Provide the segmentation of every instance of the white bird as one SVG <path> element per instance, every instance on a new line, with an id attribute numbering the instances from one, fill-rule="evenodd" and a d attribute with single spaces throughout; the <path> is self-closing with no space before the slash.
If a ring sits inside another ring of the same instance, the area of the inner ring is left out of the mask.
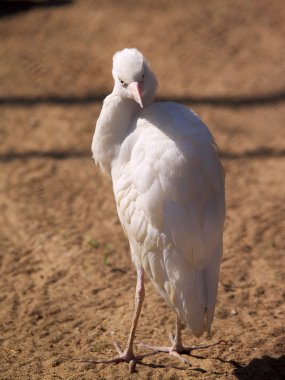
<path id="1" fill-rule="evenodd" d="M 97 362 L 106 363 L 128 361 L 132 372 L 137 361 L 147 355 L 135 355 L 133 349 L 135 332 L 144 298 L 144 271 L 160 294 L 177 315 L 176 334 L 170 347 L 159 347 L 143 346 L 154 349 L 152 355 L 160 351 L 167 352 L 187 362 L 180 354 L 188 351 L 182 346 L 181 329 L 183 325 L 190 329 L 197 338 L 205 331 L 209 332 L 213 319 L 218 286 L 219 270 L 223 248 L 223 230 L 225 214 L 224 172 L 219 159 L 215 142 L 207 127 L 193 111 L 184 106 L 174 102 L 153 102 L 157 85 L 156 79 L 146 59 L 136 48 L 118 51 L 113 58 L 113 66 L 114 90 L 105 99 L 97 122 L 92 144 L 92 150 L 95 161 L 106 174 L 111 175 L 118 214 L 125 233 L 129 241 L 132 260 L 137 270 L 137 281 L 134 316 L 126 348 L 123 352 L 116 343 L 118 357 Z"/>

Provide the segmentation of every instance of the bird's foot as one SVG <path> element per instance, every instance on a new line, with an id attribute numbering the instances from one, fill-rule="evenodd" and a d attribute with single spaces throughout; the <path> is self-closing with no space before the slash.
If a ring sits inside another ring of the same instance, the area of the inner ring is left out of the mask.
<path id="1" fill-rule="evenodd" d="M 187 359 L 182 356 L 182 354 L 189 354 L 189 352 L 186 347 L 185 349 L 184 347 L 180 349 L 181 348 L 176 348 L 172 346 L 155 346 L 149 345 L 142 343 L 138 344 L 137 345 L 137 346 L 143 348 L 151 350 L 155 352 L 156 353 L 167 353 L 172 356 L 174 356 L 182 362 L 191 366 L 191 362 Z"/>
<path id="2" fill-rule="evenodd" d="M 117 364 L 122 362 L 126 362 L 129 363 L 129 367 L 130 373 L 131 373 L 135 372 L 136 364 L 140 362 L 143 358 L 150 356 L 155 355 L 159 353 L 154 350 L 151 350 L 154 352 L 144 354 L 136 355 L 134 354 L 132 349 L 130 349 L 126 348 L 123 352 L 121 349 L 119 345 L 115 340 L 114 342 L 114 346 L 117 352 L 118 352 L 118 356 L 115 357 L 110 359 L 97 360 L 93 358 L 76 358 L 78 361 L 87 363 L 96 364 L 111 364 L 109 363 Z"/>
<path id="3" fill-rule="evenodd" d="M 137 344 L 138 347 L 140 347 L 154 351 L 155 355 L 157 353 L 167 353 L 175 357 L 182 362 L 191 366 L 191 362 L 187 359 L 182 356 L 183 354 L 190 355 L 191 355 L 192 351 L 212 347 L 222 343 L 227 343 L 223 340 L 221 340 L 217 342 L 205 345 L 204 345 L 185 347 L 180 343 L 176 342 L 174 337 L 170 333 L 170 340 L 172 344 L 173 345 L 168 347 L 160 346 L 154 346 L 141 343 Z"/>

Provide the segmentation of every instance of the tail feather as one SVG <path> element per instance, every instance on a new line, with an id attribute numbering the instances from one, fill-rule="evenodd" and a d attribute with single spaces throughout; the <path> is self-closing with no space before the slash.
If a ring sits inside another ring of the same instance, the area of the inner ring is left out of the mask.
<path id="1" fill-rule="evenodd" d="M 195 336 L 199 337 L 206 331 L 210 331 L 211 325 L 213 320 L 216 300 L 219 274 L 219 270 L 222 253 L 222 241 L 211 260 L 205 268 L 200 270 L 189 268 L 189 263 L 183 260 L 175 251 L 166 249 L 163 252 L 163 256 L 157 253 L 149 252 L 144 256 L 142 262 L 144 269 L 151 279 L 156 288 L 169 305 L 173 307 L 184 325 L 193 332 Z"/>
<path id="2" fill-rule="evenodd" d="M 164 252 L 165 266 L 168 276 L 168 282 L 165 288 L 166 292 L 170 297 L 170 301 L 184 325 L 192 331 L 194 335 L 198 337 L 202 335 L 205 331 L 210 332 L 210 330 L 214 315 L 218 284 L 219 270 L 222 253 L 222 244 L 217 249 L 212 259 L 204 269 L 200 270 L 190 269 L 184 262 L 178 269 L 177 265 L 182 262 L 175 259 L 175 255 Z"/>

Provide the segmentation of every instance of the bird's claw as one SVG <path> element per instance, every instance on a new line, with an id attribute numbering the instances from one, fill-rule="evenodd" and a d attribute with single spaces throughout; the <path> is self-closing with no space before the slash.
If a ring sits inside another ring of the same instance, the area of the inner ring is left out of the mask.
<path id="1" fill-rule="evenodd" d="M 158 351 L 153 352 L 144 354 L 136 355 L 132 353 L 130 353 L 126 350 L 122 351 L 118 343 L 114 341 L 114 344 L 115 348 L 118 353 L 119 356 L 114 357 L 110 359 L 107 359 L 97 360 L 94 358 L 84 358 L 80 357 L 72 358 L 72 360 L 74 360 L 78 361 L 82 363 L 88 363 L 96 365 L 99 364 L 118 364 L 122 362 L 126 362 L 129 363 L 129 370 L 131 374 L 135 372 L 136 364 L 140 362 L 143 358 L 154 355 L 158 353 Z"/>
<path id="2" fill-rule="evenodd" d="M 135 371 L 135 369 L 137 361 L 135 360 L 131 360 L 129 363 L 129 368 L 130 374 L 134 373 Z"/>

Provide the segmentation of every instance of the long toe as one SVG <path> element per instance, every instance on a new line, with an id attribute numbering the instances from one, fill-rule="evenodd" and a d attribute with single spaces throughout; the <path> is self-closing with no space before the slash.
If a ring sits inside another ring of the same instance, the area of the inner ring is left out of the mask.
<path id="1" fill-rule="evenodd" d="M 130 373 L 134 373 L 136 366 L 136 364 L 146 357 L 154 355 L 158 353 L 159 352 L 153 352 L 144 354 L 136 355 L 133 354 L 131 355 L 121 351 L 121 352 L 118 356 L 108 359 L 100 359 L 98 360 L 92 357 L 86 358 L 80 357 L 72 358 L 72 360 L 74 360 L 78 361 L 82 363 L 88 363 L 96 365 L 99 364 L 117 364 L 122 362 L 126 362 L 129 363 L 129 367 Z"/>
<path id="2" fill-rule="evenodd" d="M 184 358 L 181 354 L 174 350 L 170 350 L 169 353 L 171 355 L 175 357 L 183 363 L 188 365 L 191 366 L 192 366 L 191 362 L 186 358 Z"/>
<path id="3" fill-rule="evenodd" d="M 186 354 L 190 355 L 192 351 L 204 349 L 210 348 L 220 344 L 224 344 L 228 343 L 224 340 L 221 340 L 213 343 L 201 345 L 186 347 L 183 346 L 177 351 L 181 354 Z"/>
<path id="4" fill-rule="evenodd" d="M 172 345 L 171 347 L 165 346 L 154 346 L 142 343 L 135 344 L 139 347 L 153 351 L 153 354 L 160 353 L 167 353 L 170 355 L 175 357 L 180 361 L 186 364 L 191 366 L 192 365 L 190 361 L 186 358 L 182 356 L 183 354 L 190 355 L 191 355 L 192 351 L 209 348 L 218 345 L 222 343 L 224 344 L 227 342 L 223 340 L 214 343 L 196 346 L 185 347 L 181 344 L 177 345 L 177 343 L 172 335 L 170 335 L 170 338 Z"/>
<path id="5" fill-rule="evenodd" d="M 182 355 L 184 352 L 184 346 L 183 349 L 179 350 L 174 349 L 172 345 L 171 347 L 165 346 L 154 346 L 141 343 L 140 343 L 136 345 L 141 348 L 148 349 L 154 351 L 154 353 L 166 353 L 177 358 L 180 361 L 186 364 L 191 366 L 191 362 L 187 359 L 182 356 Z"/>

